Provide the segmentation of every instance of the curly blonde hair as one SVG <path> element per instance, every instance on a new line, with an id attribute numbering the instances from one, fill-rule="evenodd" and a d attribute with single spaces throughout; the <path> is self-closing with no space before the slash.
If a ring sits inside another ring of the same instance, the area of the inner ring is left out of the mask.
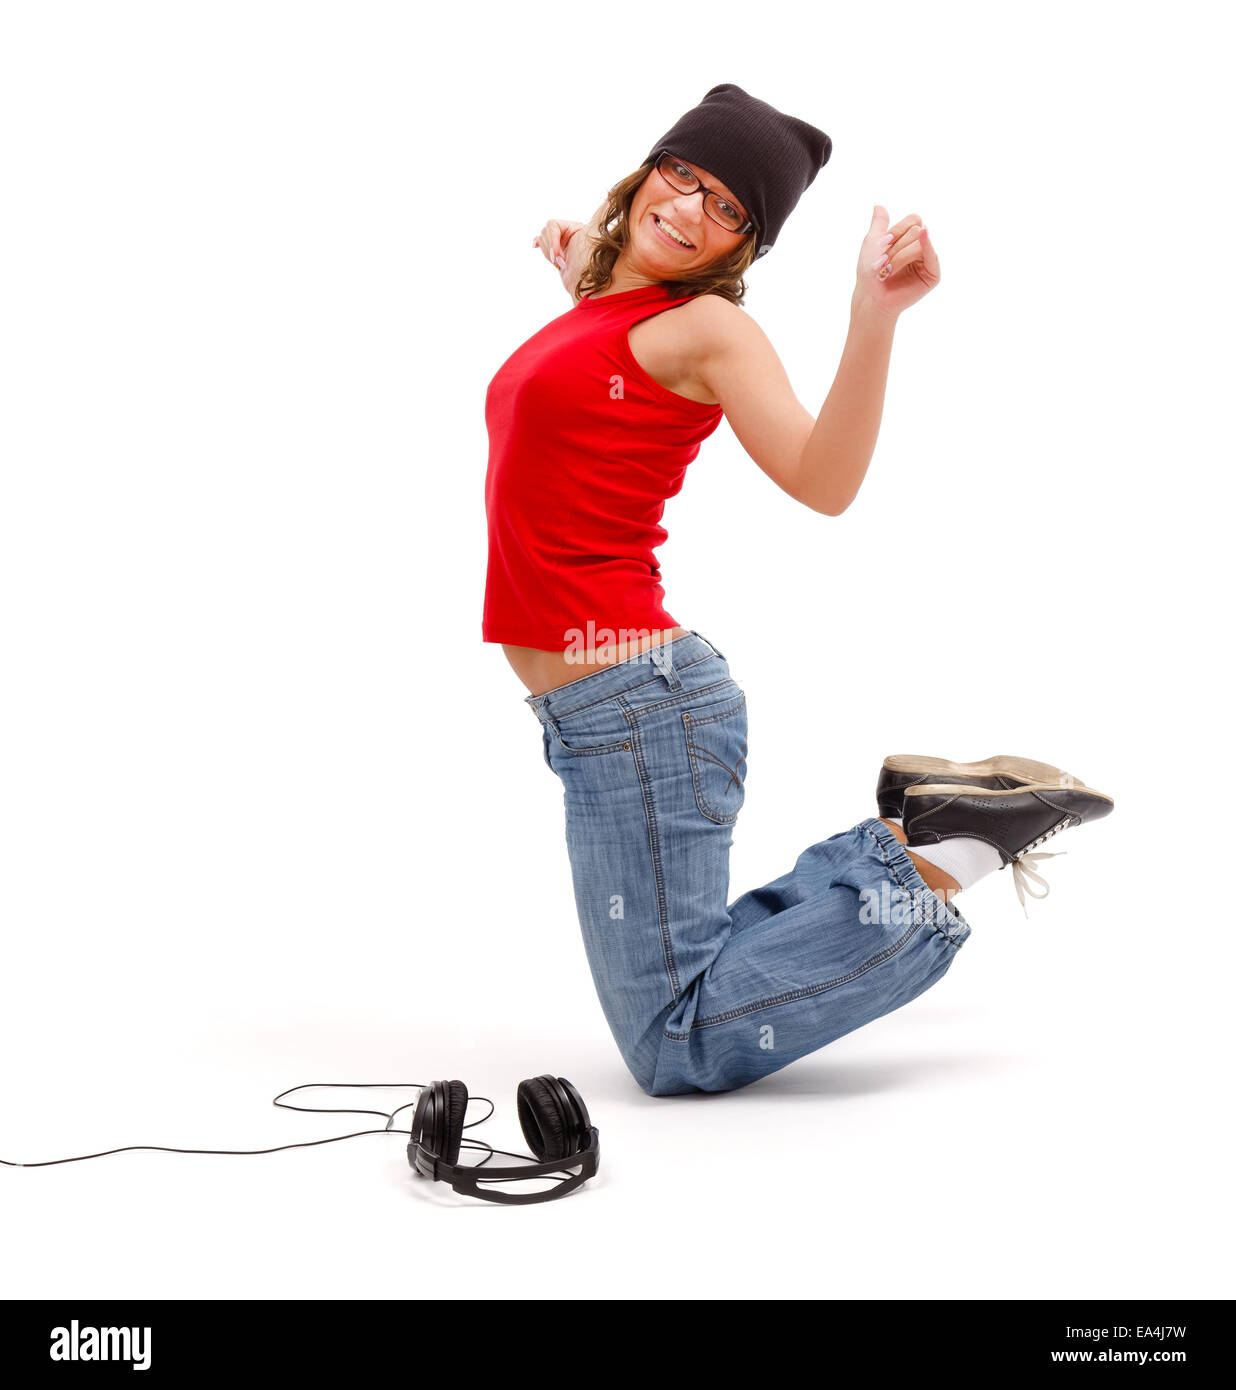
<path id="1" fill-rule="evenodd" d="M 630 239 L 629 215 L 636 194 L 655 164 L 648 162 L 614 185 L 608 192 L 608 202 L 597 227 L 589 230 L 596 243 L 575 287 L 575 296 L 600 293 L 610 285 L 614 263 Z M 741 304 L 747 288 L 742 276 L 756 258 L 757 238 L 749 232 L 733 252 L 681 278 L 664 282 L 675 296 L 714 293 L 736 304 Z"/>

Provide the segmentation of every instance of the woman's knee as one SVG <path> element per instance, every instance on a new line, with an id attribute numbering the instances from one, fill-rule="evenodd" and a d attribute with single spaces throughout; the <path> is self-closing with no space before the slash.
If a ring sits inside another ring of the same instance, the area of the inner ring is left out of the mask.
<path id="1" fill-rule="evenodd" d="M 671 1077 L 663 1066 L 659 1050 L 641 1049 L 637 1052 L 623 1052 L 624 1060 L 629 1071 L 639 1087 L 647 1096 L 655 1097 L 684 1093 L 698 1089 L 692 1085 L 684 1086 Z"/>

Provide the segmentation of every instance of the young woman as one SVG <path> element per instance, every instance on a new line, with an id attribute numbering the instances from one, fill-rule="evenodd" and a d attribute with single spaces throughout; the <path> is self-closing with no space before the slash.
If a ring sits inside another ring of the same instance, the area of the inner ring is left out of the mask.
<path id="1" fill-rule="evenodd" d="M 802 407 L 770 342 L 742 308 L 743 272 L 762 256 L 832 150 L 828 135 L 729 84 L 719 85 L 664 135 L 635 172 L 615 185 L 590 225 L 550 221 L 534 242 L 558 269 L 574 306 L 536 333 L 501 366 L 487 390 L 489 558 L 482 637 L 501 644 L 542 727 L 545 759 L 564 784 L 567 841 L 578 913 L 594 982 L 615 1040 L 638 1085 L 651 1096 L 744 1086 L 913 999 L 943 975 L 971 930 L 950 899 L 985 873 L 1012 863 L 1021 898 L 1039 845 L 1060 831 L 1107 814 L 1113 802 L 1049 764 L 1003 756 L 970 765 L 910 756 L 886 758 L 877 785 L 878 816 L 804 850 L 790 872 L 729 902 L 729 848 L 744 794 L 747 747 L 746 699 L 717 646 L 667 613 L 654 549 L 666 536 L 659 519 L 703 441 L 725 417 L 751 458 L 791 497 L 818 512 L 838 517 L 855 497 L 875 448 L 896 318 L 940 282 L 938 255 L 919 217 L 910 214 L 892 226 L 878 205 L 860 251 L 847 340 L 834 384 L 817 418 Z"/>

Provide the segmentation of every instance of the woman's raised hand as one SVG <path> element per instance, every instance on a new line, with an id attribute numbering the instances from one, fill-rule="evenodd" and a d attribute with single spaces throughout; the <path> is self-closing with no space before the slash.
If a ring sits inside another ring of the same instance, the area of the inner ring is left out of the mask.
<path id="1" fill-rule="evenodd" d="M 585 225 L 580 222 L 553 219 L 548 221 L 534 240 L 533 246 L 539 248 L 548 260 L 558 271 L 565 286 L 569 267 L 568 246 L 574 234 Z"/>
<path id="2" fill-rule="evenodd" d="M 940 265 L 935 249 L 921 220 L 916 214 L 909 214 L 890 228 L 887 209 L 877 204 L 860 252 L 854 298 L 870 304 L 881 312 L 895 317 L 926 294 L 940 282 Z"/>

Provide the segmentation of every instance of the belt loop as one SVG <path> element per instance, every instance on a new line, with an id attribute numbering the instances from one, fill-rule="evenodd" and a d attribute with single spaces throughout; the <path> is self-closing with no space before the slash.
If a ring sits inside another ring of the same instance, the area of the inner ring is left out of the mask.
<path id="1" fill-rule="evenodd" d="M 530 695 L 523 698 L 541 724 L 552 729 L 556 736 L 559 732 L 557 722 L 549 713 L 546 707 L 545 695 L 537 696 Z"/>
<path id="2" fill-rule="evenodd" d="M 682 688 L 681 680 L 673 665 L 671 656 L 666 654 L 666 648 L 672 647 L 672 642 L 653 646 L 648 649 L 652 660 L 668 684 L 670 689 L 676 691 Z"/>

